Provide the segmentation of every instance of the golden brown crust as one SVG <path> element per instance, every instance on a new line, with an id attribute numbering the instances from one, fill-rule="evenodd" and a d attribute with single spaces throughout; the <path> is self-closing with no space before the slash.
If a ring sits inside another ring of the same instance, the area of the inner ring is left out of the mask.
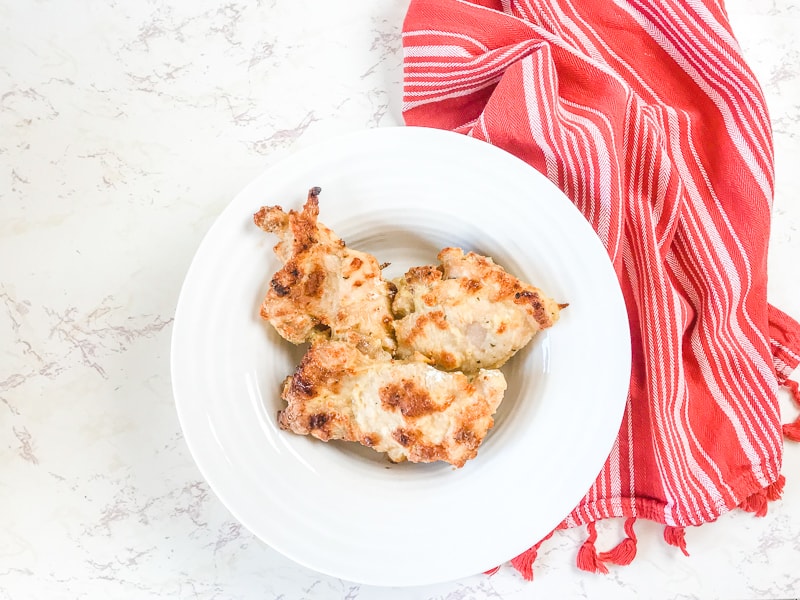
<path id="1" fill-rule="evenodd" d="M 424 266 L 413 267 L 408 270 L 405 277 L 408 282 L 412 284 L 431 284 L 438 280 L 442 279 L 443 274 L 440 268 L 429 265 Z"/>
<path id="2" fill-rule="evenodd" d="M 458 263 L 469 266 L 472 273 L 479 273 L 484 284 L 467 276 L 460 278 L 460 284 L 474 293 L 486 286 L 492 290 L 488 299 L 493 303 L 502 303 L 510 300 L 527 311 L 534 318 L 541 328 L 551 327 L 557 319 L 559 310 L 559 305 L 545 296 L 538 288 L 524 283 L 506 271 L 487 257 L 471 252 L 464 254 L 462 250 L 457 248 L 445 248 L 438 255 L 439 260 L 446 264 L 451 265 Z"/>
<path id="3" fill-rule="evenodd" d="M 370 358 L 346 342 L 320 341 L 311 346 L 293 375 L 285 380 L 282 395 L 288 406 L 278 415 L 281 428 L 327 441 L 333 439 L 355 441 L 381 452 L 386 452 L 393 461 L 431 462 L 442 460 L 459 467 L 476 455 L 479 444 L 493 425 L 492 415 L 502 399 L 506 384 L 500 371 L 484 371 L 472 378 L 459 373 L 443 373 L 419 361 L 396 361 L 387 356 Z"/>
<path id="4" fill-rule="evenodd" d="M 438 461 L 453 462 L 448 460 L 449 456 L 448 448 L 444 445 L 425 442 L 418 433 L 417 431 L 404 428 L 397 428 L 392 433 L 393 439 L 405 449 L 407 453 L 407 460 L 414 462 L 434 462 Z M 460 467 L 464 465 L 467 459 L 456 461 L 455 466 Z"/>
<path id="5" fill-rule="evenodd" d="M 395 283 L 398 290 L 391 305 L 396 319 L 394 325 L 398 346 L 397 356 L 406 357 L 418 352 L 427 357 L 439 368 L 473 373 L 482 368 L 498 368 L 529 342 L 537 332 L 555 324 L 562 307 L 536 288 L 519 280 L 487 257 L 455 248 L 445 248 L 439 253 L 440 267 L 426 266 L 412 268 Z"/>
<path id="6" fill-rule="evenodd" d="M 298 344 L 322 337 L 333 339 L 351 339 L 352 335 L 360 336 L 354 343 L 372 353 L 382 350 L 392 351 L 395 347 L 390 306 L 394 288 L 380 276 L 380 265 L 373 255 L 349 249 L 329 228 L 318 222 L 320 188 L 312 188 L 302 210 L 285 212 L 280 206 L 263 207 L 254 214 L 254 222 L 265 231 L 278 235 L 281 241 L 273 249 L 284 264 L 272 277 L 260 310 L 261 316 L 272 324 L 281 336 L 293 343 Z"/>
<path id="7" fill-rule="evenodd" d="M 267 232 L 273 233 L 285 229 L 288 225 L 289 221 L 289 217 L 280 206 L 263 206 L 253 215 L 254 222 L 258 227 Z"/>
<path id="8" fill-rule="evenodd" d="M 399 410 L 405 419 L 414 419 L 426 414 L 443 410 L 447 405 L 436 405 L 432 403 L 430 395 L 426 389 L 416 384 L 413 380 L 403 379 L 389 384 L 380 388 L 378 392 L 382 408 L 386 410 Z"/>

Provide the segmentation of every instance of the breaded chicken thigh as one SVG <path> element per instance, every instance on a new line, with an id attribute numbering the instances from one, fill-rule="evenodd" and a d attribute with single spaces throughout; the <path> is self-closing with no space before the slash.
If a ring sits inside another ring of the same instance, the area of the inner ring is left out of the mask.
<path id="1" fill-rule="evenodd" d="M 439 368 L 473 373 L 481 369 L 497 369 L 528 343 L 538 331 L 550 327 L 557 321 L 562 305 L 549 298 L 538 288 L 525 284 L 488 258 L 472 252 L 465 254 L 460 248 L 445 248 L 438 254 L 441 267 L 425 266 L 412 268 L 404 276 L 393 281 L 398 288 L 391 307 L 396 318 L 394 326 L 398 346 L 396 357 L 403 358 L 420 352 Z"/>
<path id="2" fill-rule="evenodd" d="M 254 216 L 254 223 L 265 231 L 276 234 L 281 240 L 273 249 L 285 266 L 274 274 L 261 307 L 261 316 L 272 324 L 282 337 L 296 344 L 323 338 L 348 341 L 367 353 L 383 350 L 392 351 L 396 348 L 391 323 L 390 297 L 394 288 L 381 277 L 381 268 L 375 256 L 349 248 L 327 227 L 318 221 L 320 188 L 312 188 L 301 212 L 291 210 L 287 213 L 280 206 L 262 207 Z"/>
<path id="3" fill-rule="evenodd" d="M 345 342 L 320 341 L 312 344 L 293 375 L 285 381 L 281 397 L 289 404 L 279 415 L 279 427 L 300 434 L 311 435 L 325 441 L 336 439 L 358 442 L 379 452 L 386 452 L 392 461 L 432 462 L 444 461 L 459 467 L 477 454 L 478 447 L 493 424 L 493 415 L 501 401 L 506 388 L 505 378 L 499 370 L 480 370 L 472 377 L 456 372 L 443 372 L 421 361 L 397 361 L 385 353 L 370 357 Z"/>

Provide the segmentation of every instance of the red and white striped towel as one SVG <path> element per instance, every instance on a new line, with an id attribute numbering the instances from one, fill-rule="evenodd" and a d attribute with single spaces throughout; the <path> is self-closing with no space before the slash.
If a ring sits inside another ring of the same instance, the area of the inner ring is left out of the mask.
<path id="1" fill-rule="evenodd" d="M 778 385 L 797 386 L 787 378 L 800 361 L 800 325 L 766 303 L 767 247 L 773 191 L 773 152 L 769 117 L 759 85 L 744 61 L 719 0 L 412 0 L 404 25 L 404 115 L 407 124 L 450 129 L 490 142 L 520 157 L 554 181 L 579 208 L 605 244 L 620 281 L 629 312 L 634 358 L 628 403 L 618 439 L 594 485 L 560 527 L 588 524 L 589 537 L 577 556 L 581 568 L 604 572 L 604 561 L 625 564 L 635 556 L 634 518 L 642 517 L 666 524 L 665 540 L 682 548 L 683 527 L 708 522 L 737 506 L 763 515 L 768 501 L 781 495 L 782 430 L 777 399 Z M 612 516 L 625 517 L 628 537 L 612 551 L 596 554 L 594 521 Z M 538 544 L 512 562 L 529 578 Z M 787 437 L 800 438 L 799 421 L 782 428 Z"/>

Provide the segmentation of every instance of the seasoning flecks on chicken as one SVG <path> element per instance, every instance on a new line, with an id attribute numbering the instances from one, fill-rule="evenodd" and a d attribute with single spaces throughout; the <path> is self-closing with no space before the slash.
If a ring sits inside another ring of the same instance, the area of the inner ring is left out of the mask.
<path id="1" fill-rule="evenodd" d="M 281 239 L 274 249 L 284 266 L 275 273 L 261 307 L 261 316 L 272 324 L 282 337 L 296 344 L 321 338 L 346 339 L 368 353 L 380 350 L 394 351 L 395 347 L 392 331 L 390 306 L 392 286 L 381 277 L 381 268 L 376 258 L 370 254 L 351 249 L 330 229 L 318 221 L 319 209 L 318 202 L 319 188 L 312 188 L 301 212 L 291 210 L 287 213 L 280 206 L 262 207 L 254 216 L 254 223 L 265 231 L 275 234 Z"/>
<path id="2" fill-rule="evenodd" d="M 285 381 L 281 397 L 289 404 L 279 415 L 280 428 L 326 441 L 336 439 L 358 442 L 379 452 L 385 452 L 392 461 L 432 462 L 445 461 L 459 467 L 477 454 L 478 447 L 493 424 L 493 415 L 501 401 L 506 388 L 505 378 L 499 370 L 481 370 L 471 377 L 461 373 L 440 371 L 420 360 L 400 361 L 391 359 L 387 353 L 370 357 L 345 342 L 320 341 L 311 345 L 294 374 Z"/>
<path id="3" fill-rule="evenodd" d="M 397 356 L 403 358 L 418 352 L 429 358 L 435 366 L 447 370 L 461 370 L 469 374 L 481 369 L 497 369 L 528 343 L 537 332 L 553 325 L 558 319 L 560 310 L 564 307 L 548 297 L 540 290 L 517 279 L 487 257 L 471 252 L 465 254 L 460 248 L 445 248 L 437 255 L 442 267 L 426 266 L 412 268 L 401 278 L 394 280 L 398 290 L 391 305 L 396 318 L 394 325 L 398 345 Z"/>

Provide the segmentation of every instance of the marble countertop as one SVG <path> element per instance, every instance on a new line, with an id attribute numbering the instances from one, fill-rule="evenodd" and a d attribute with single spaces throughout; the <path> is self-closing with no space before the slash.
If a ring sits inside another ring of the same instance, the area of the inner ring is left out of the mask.
<path id="1" fill-rule="evenodd" d="M 784 469 L 787 479 L 784 495 L 762 519 L 739 511 L 686 533 L 690 558 L 662 542 L 660 526 L 640 521 L 638 555 L 634 563 L 603 576 L 577 571 L 574 555 L 586 532 L 567 531 L 542 546 L 531 584 L 506 565 L 493 577 L 479 576 L 425 588 L 385 589 L 362 586 L 316 574 L 279 555 L 242 528 L 210 491 L 197 470 L 181 436 L 171 393 L 169 355 L 171 326 L 179 288 L 195 249 L 218 213 L 249 180 L 293 150 L 346 131 L 400 124 L 401 65 L 400 28 L 408 0 L 355 0 L 346 4 L 306 0 L 148 2 L 0 0 L 0 491 L 0 599 L 55 598 L 135 598 L 400 599 L 475 600 L 567 597 L 610 598 L 793 598 L 800 595 L 800 445 L 787 443 Z M 800 184 L 800 7 L 792 0 L 730 0 L 727 7 L 746 56 L 763 85 L 774 122 L 777 180 L 769 269 L 771 302 L 800 319 L 800 205 L 796 197 Z M 620 523 L 603 523 L 598 548 L 619 540 Z M 781 395 L 786 421 L 797 415 L 787 393 Z"/>

